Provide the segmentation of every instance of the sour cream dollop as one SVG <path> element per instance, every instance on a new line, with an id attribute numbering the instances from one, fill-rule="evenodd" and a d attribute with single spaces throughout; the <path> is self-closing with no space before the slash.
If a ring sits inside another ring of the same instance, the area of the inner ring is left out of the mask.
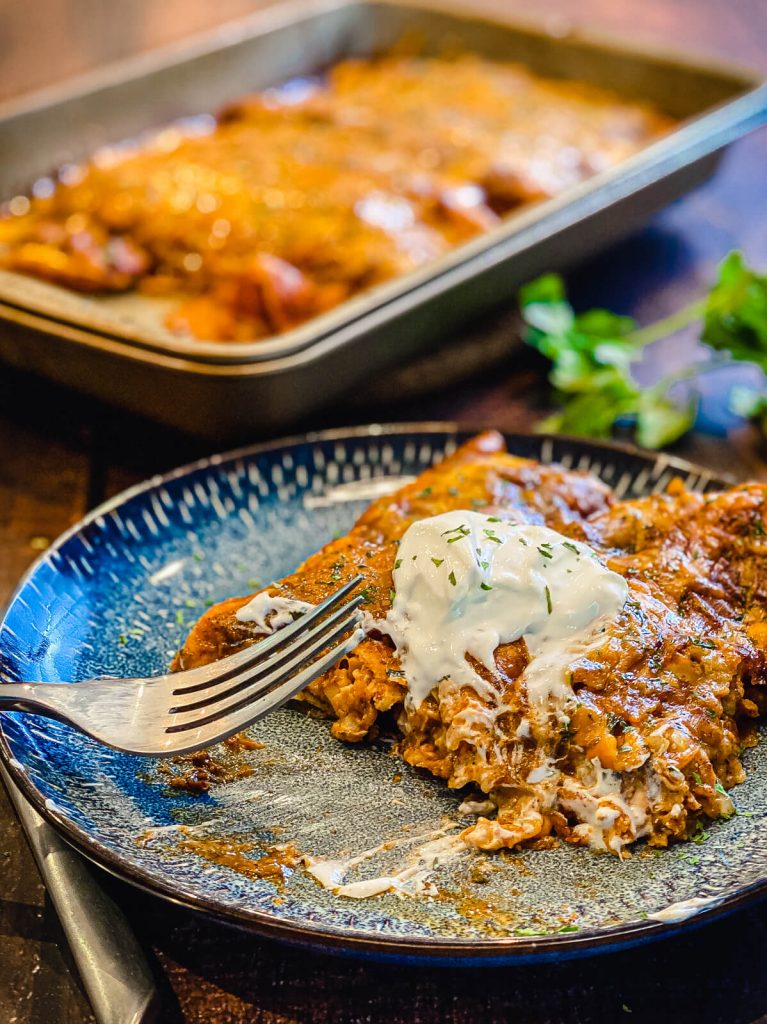
<path id="1" fill-rule="evenodd" d="M 440 681 L 448 677 L 456 686 L 468 686 L 491 697 L 491 688 L 467 660 L 467 654 L 494 673 L 496 647 L 524 638 L 531 660 L 523 676 L 532 715 L 559 710 L 571 692 L 567 677 L 567 668 L 623 606 L 629 593 L 625 579 L 605 566 L 590 547 L 544 526 L 520 524 L 468 510 L 456 510 L 414 522 L 402 536 L 393 572 L 395 594 L 383 628 L 393 638 L 408 685 L 408 705 L 416 709 Z"/>

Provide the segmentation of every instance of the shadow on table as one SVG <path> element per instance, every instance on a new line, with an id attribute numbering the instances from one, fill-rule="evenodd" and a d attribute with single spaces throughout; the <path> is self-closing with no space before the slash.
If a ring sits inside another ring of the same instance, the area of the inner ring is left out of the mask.
<path id="1" fill-rule="evenodd" d="M 646 1024 L 688 1024 L 753 1024 L 767 1009 L 767 905 L 763 904 L 688 931 L 676 937 L 597 957 L 517 966 L 475 968 L 411 966 L 321 954 L 254 939 L 244 933 L 211 922 L 199 915 L 165 905 L 150 897 L 138 896 L 120 885 L 124 895 L 130 895 L 131 916 L 144 942 L 154 947 L 186 1022 L 295 1022 L 299 1024 L 459 1024 L 515 1022 L 522 1024 Z"/>

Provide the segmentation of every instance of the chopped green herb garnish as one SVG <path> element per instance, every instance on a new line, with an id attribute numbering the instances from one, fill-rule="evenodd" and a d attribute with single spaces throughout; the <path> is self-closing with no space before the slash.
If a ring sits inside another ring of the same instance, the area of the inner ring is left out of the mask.
<path id="1" fill-rule="evenodd" d="M 396 592 L 394 589 L 390 589 L 389 593 L 390 597 L 390 603 L 393 604 L 396 596 Z"/>
<path id="2" fill-rule="evenodd" d="M 191 598 L 187 598 L 184 603 L 187 608 L 195 608 L 198 606 L 198 602 Z"/>
<path id="3" fill-rule="evenodd" d="M 184 625 L 184 615 L 182 610 L 178 609 L 175 616 L 175 620 L 178 625 Z"/>
<path id="4" fill-rule="evenodd" d="M 429 497 L 432 493 L 432 489 L 430 486 L 423 489 L 423 490 L 416 496 L 420 498 Z"/>
<path id="5" fill-rule="evenodd" d="M 549 559 L 553 559 L 553 553 L 542 545 L 538 546 L 538 550 L 542 557 Z"/>
<path id="6" fill-rule="evenodd" d="M 552 600 L 550 590 L 547 584 L 544 588 L 546 600 L 548 614 L 552 614 Z"/>
<path id="7" fill-rule="evenodd" d="M 721 782 L 718 779 L 715 785 L 715 790 L 721 794 L 721 795 L 728 796 L 727 790 L 723 786 Z"/>
<path id="8" fill-rule="evenodd" d="M 524 546 L 528 546 L 528 543 L 524 537 L 520 537 L 516 538 L 520 541 L 518 542 Z"/>
<path id="9" fill-rule="evenodd" d="M 127 642 L 127 638 L 125 634 L 120 634 L 118 637 L 118 643 L 121 645 L 125 645 Z"/>
<path id="10" fill-rule="evenodd" d="M 481 567 L 481 568 L 486 571 L 489 569 L 489 564 L 491 564 L 487 561 L 483 560 L 479 563 Z"/>
<path id="11" fill-rule="evenodd" d="M 488 517 L 487 521 L 490 522 L 495 523 L 499 523 L 503 521 L 501 518 L 493 516 L 494 517 Z"/>
<path id="12" fill-rule="evenodd" d="M 448 543 L 453 543 L 461 539 L 466 536 L 470 536 L 471 531 L 464 523 L 455 528 L 443 532 L 441 536 L 449 536 Z"/>
<path id="13" fill-rule="evenodd" d="M 484 591 L 490 591 L 493 589 L 491 585 L 486 584 L 485 582 L 481 582 L 480 584 L 480 588 Z"/>
<path id="14" fill-rule="evenodd" d="M 445 559 L 439 559 L 435 557 L 432 557 L 431 560 L 436 567 L 438 568 L 443 564 L 444 560 Z"/>
<path id="15" fill-rule="evenodd" d="M 567 541 L 562 542 L 563 546 L 577 555 L 580 554 L 579 550 L 573 542 Z"/>
<path id="16" fill-rule="evenodd" d="M 763 536 L 765 533 L 765 528 L 764 524 L 760 518 L 757 518 L 754 522 L 754 534 L 758 536 Z"/>
<path id="17" fill-rule="evenodd" d="M 457 582 L 456 577 L 454 571 L 451 571 L 448 577 L 448 579 L 451 584 L 451 585 L 456 586 Z"/>
<path id="18" fill-rule="evenodd" d="M 499 545 L 503 542 L 498 537 L 493 530 L 487 528 L 483 528 L 483 533 L 488 540 Z"/>
<path id="19" fill-rule="evenodd" d="M 402 563 L 402 559 L 397 559 L 394 564 L 394 570 L 395 570 L 399 569 Z"/>
<path id="20" fill-rule="evenodd" d="M 697 638 L 691 637 L 689 639 L 689 643 L 694 646 L 712 650 L 716 650 L 717 648 L 715 643 L 705 640 L 701 638 Z"/>
<path id="21" fill-rule="evenodd" d="M 700 774 L 696 770 L 690 774 L 695 783 L 699 786 L 703 784 Z"/>
<path id="22" fill-rule="evenodd" d="M 130 636 L 139 638 L 144 636 L 144 630 L 140 628 L 136 627 L 128 631 Z"/>

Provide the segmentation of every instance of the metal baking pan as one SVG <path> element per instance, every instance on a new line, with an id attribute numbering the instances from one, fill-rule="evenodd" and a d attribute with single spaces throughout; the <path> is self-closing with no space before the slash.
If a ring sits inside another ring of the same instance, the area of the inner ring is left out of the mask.
<path id="1" fill-rule="evenodd" d="M 0 108 L 0 197 L 9 198 L 55 168 L 87 157 L 96 148 L 153 130 L 182 117 L 214 111 L 229 99 L 300 74 L 314 73 L 344 57 L 385 51 L 404 37 L 417 37 L 427 53 L 459 47 L 494 58 L 522 62 L 540 74 L 591 81 L 630 97 L 648 99 L 681 122 L 675 130 L 614 169 L 594 177 L 554 199 L 521 210 L 490 231 L 415 272 L 386 283 L 285 334 L 251 343 L 205 342 L 173 336 L 163 329 L 160 302 L 139 296 L 92 299 L 19 275 L 0 272 L 0 359 L 195 433 L 232 438 L 283 424 L 330 401 L 386 368 L 402 363 L 485 312 L 508 303 L 519 283 L 547 269 L 561 269 L 633 230 L 659 208 L 708 177 L 726 144 L 767 120 L 767 85 L 750 72 L 575 33 L 554 35 L 521 21 L 489 21 L 452 6 L 372 0 L 343 3 L 300 0 L 231 24 L 201 39 L 135 58 Z"/>

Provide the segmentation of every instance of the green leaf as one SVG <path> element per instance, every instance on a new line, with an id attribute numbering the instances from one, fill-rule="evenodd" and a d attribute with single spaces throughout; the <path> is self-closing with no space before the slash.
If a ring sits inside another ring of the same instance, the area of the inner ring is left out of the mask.
<path id="1" fill-rule="evenodd" d="M 707 299 L 702 340 L 714 349 L 726 351 L 736 360 L 752 362 L 767 370 L 767 275 L 759 275 L 747 265 L 741 252 L 733 250 L 720 264 L 717 280 Z"/>
<path id="2" fill-rule="evenodd" d="M 733 388 L 730 393 L 729 406 L 732 412 L 747 419 L 764 419 L 767 415 L 767 392 L 745 387 L 739 386 Z"/>
<path id="3" fill-rule="evenodd" d="M 576 317 L 575 324 L 579 331 L 601 338 L 607 339 L 624 338 L 631 334 L 637 327 L 636 321 L 629 317 L 619 315 L 605 309 L 593 309 L 580 314 Z"/>
<path id="4" fill-rule="evenodd" d="M 568 401 L 561 411 L 543 421 L 540 425 L 540 429 L 571 434 L 579 436 L 602 437 L 609 437 L 617 420 L 636 411 L 639 394 L 638 390 L 627 386 L 620 388 L 606 388 L 600 391 L 584 393 Z"/>
<path id="5" fill-rule="evenodd" d="M 640 397 L 637 417 L 636 436 L 637 442 L 644 447 L 655 449 L 671 444 L 693 427 L 697 411 L 697 401 L 693 398 L 683 405 L 678 404 L 671 400 L 664 389 L 651 388 L 643 392 Z"/>
<path id="6" fill-rule="evenodd" d="M 539 277 L 521 287 L 519 291 L 519 302 L 522 307 L 535 304 L 566 302 L 566 291 L 563 279 L 559 274 L 550 273 Z"/>

